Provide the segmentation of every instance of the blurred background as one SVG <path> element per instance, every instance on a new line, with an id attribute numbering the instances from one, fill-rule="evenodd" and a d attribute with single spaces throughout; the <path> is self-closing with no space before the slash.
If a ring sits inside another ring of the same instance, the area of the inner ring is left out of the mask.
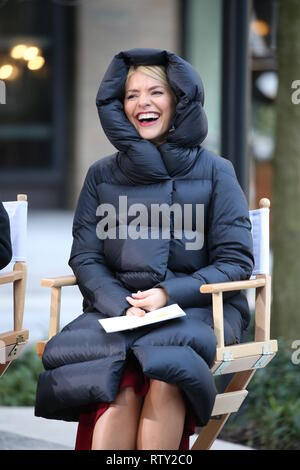
<path id="1" fill-rule="evenodd" d="M 72 218 L 82 184 L 89 166 L 95 161 L 115 151 L 101 129 L 95 102 L 98 87 L 111 60 L 119 51 L 139 47 L 159 48 L 174 52 L 193 64 L 203 80 L 205 92 L 205 108 L 208 118 L 208 135 L 203 145 L 232 161 L 240 184 L 246 195 L 250 209 L 257 208 L 260 198 L 267 197 L 271 200 L 271 241 L 273 296 L 272 301 L 272 337 L 280 340 L 282 355 L 274 359 L 266 369 L 256 373 L 252 397 L 247 400 L 242 413 L 227 425 L 227 438 L 261 448 L 297 448 L 300 436 L 299 365 L 292 362 L 293 342 L 300 339 L 300 290 L 297 282 L 300 277 L 300 187 L 299 140 L 300 106 L 291 99 L 294 81 L 300 79 L 300 0 L 85 0 L 0 0 L 0 197 L 2 201 L 15 200 L 18 193 L 27 193 L 29 206 L 28 223 L 28 284 L 23 326 L 30 329 L 30 348 L 40 339 L 46 338 L 48 333 L 50 292 L 40 286 L 40 278 L 72 273 L 68 264 L 72 241 Z M 30 350 L 12 365 L 0 382 L 0 405 L 33 405 L 36 380 L 41 364 Z M 81 295 L 75 286 L 63 290 L 61 327 L 81 313 Z M 11 287 L 0 286 L 0 331 L 11 329 Z M 18 364 L 28 371 L 34 362 L 35 366 L 27 396 L 16 393 L 23 388 L 18 381 Z M 259 426 L 266 430 L 257 436 Z M 251 308 L 254 300 L 249 293 Z M 285 389 L 283 375 L 288 384 Z"/>
<path id="2" fill-rule="evenodd" d="M 31 209 L 74 209 L 85 174 L 91 163 L 114 150 L 102 131 L 96 110 L 95 99 L 100 82 L 113 56 L 122 50 L 138 47 L 163 48 L 180 55 L 193 64 L 203 79 L 206 97 L 205 106 L 209 124 L 209 132 L 205 145 L 233 161 L 242 186 L 249 196 L 254 206 L 262 195 L 271 196 L 271 165 L 274 143 L 274 102 L 277 92 L 276 36 L 278 19 L 278 3 L 274 0 L 245 1 L 199 0 L 128 0 L 124 1 L 112 0 L 61 1 L 57 0 L 1 0 L 0 5 L 0 78 L 6 82 L 6 105 L 0 106 L 0 184 L 2 199 L 8 200 L 21 190 L 28 194 Z"/>

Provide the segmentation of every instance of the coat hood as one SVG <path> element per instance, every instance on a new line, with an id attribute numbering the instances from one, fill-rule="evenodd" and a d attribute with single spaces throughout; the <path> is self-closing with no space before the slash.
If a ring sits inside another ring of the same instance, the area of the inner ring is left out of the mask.
<path id="1" fill-rule="evenodd" d="M 100 85 L 96 100 L 100 121 L 104 131 L 109 140 L 119 151 L 119 163 L 121 168 L 133 182 L 149 183 L 155 181 L 172 177 L 189 169 L 197 153 L 192 150 L 201 144 L 207 135 L 207 119 L 203 108 L 204 100 L 204 91 L 202 81 L 195 69 L 187 62 L 173 53 L 158 49 L 143 49 L 139 48 L 121 52 L 116 55 L 109 66 Z M 123 105 L 125 86 L 128 70 L 131 65 L 161 65 L 165 66 L 168 79 L 178 101 L 167 140 L 161 145 L 157 147 L 149 141 L 142 138 L 126 116 Z"/>

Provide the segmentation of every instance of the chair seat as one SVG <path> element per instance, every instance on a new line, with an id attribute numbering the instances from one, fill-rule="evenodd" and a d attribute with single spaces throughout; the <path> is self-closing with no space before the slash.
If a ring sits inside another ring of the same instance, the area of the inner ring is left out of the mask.
<path id="1" fill-rule="evenodd" d="M 275 355 L 278 349 L 277 339 L 263 342 L 257 342 L 245 343 L 229 346 L 222 348 L 217 348 L 216 359 L 211 369 L 212 373 L 215 375 L 219 375 L 237 372 L 247 370 L 261 368 L 265 367 L 272 359 Z"/>
<path id="2" fill-rule="evenodd" d="M 18 343 L 25 342 L 28 340 L 29 336 L 29 330 L 25 329 L 23 329 L 17 331 L 13 330 L 5 332 L 0 334 L 0 346 L 7 346 Z"/>
<path id="3" fill-rule="evenodd" d="M 212 374 L 217 375 L 225 374 L 236 372 L 252 369 L 263 368 L 270 362 L 275 355 L 278 349 L 276 340 L 269 340 L 271 341 L 247 343 L 219 348 L 217 350 L 216 358 L 221 357 L 226 358 L 222 360 L 216 360 L 211 368 Z M 41 358 L 44 352 L 47 340 L 39 341 L 36 345 L 36 349 L 37 355 Z"/>

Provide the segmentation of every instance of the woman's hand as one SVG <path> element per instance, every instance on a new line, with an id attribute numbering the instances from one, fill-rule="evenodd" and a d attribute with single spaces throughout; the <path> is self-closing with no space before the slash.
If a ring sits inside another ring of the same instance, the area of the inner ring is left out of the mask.
<path id="1" fill-rule="evenodd" d="M 163 288 L 153 288 L 141 292 L 141 291 L 132 294 L 132 297 L 126 297 L 126 299 L 133 307 L 145 310 L 146 311 L 152 311 L 162 307 L 166 305 L 168 296 L 166 292 Z"/>
<path id="2" fill-rule="evenodd" d="M 134 307 L 131 307 L 126 310 L 126 315 L 129 316 L 134 316 L 132 315 L 140 316 L 140 317 L 145 315 L 146 312 L 143 309 Z"/>

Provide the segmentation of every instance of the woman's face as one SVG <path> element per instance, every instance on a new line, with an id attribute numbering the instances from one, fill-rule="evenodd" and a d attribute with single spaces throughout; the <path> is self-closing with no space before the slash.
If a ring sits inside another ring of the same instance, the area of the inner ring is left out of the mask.
<path id="1" fill-rule="evenodd" d="M 125 93 L 124 108 L 126 116 L 136 129 L 141 137 L 150 141 L 157 145 L 162 143 L 165 139 L 170 128 L 171 120 L 174 114 L 176 106 L 175 97 L 170 88 L 165 86 L 161 81 L 150 77 L 139 71 L 137 71 L 132 74 L 127 82 Z"/>

